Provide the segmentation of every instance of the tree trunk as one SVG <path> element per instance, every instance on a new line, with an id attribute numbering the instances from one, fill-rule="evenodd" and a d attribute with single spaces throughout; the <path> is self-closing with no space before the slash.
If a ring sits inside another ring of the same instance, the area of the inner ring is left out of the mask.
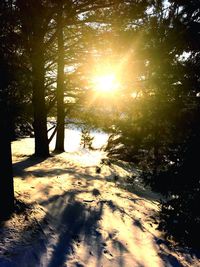
<path id="1" fill-rule="evenodd" d="M 13 184 L 12 165 L 11 148 L 9 122 L 8 110 L 6 106 L 6 104 L 1 101 L 0 104 L 0 123 L 1 127 L 0 136 L 0 186 L 0 221 L 5 220 L 9 218 L 14 209 L 14 188 Z"/>
<path id="2" fill-rule="evenodd" d="M 63 36 L 62 15 L 62 8 L 61 10 L 58 14 L 57 20 L 58 34 L 58 39 L 57 37 L 58 43 L 58 62 L 57 83 L 57 131 L 56 142 L 55 151 L 63 152 L 64 150 L 64 136 L 65 120 L 64 99 L 64 43 Z"/>
<path id="3" fill-rule="evenodd" d="M 157 118 L 155 121 L 154 138 L 154 164 L 153 175 L 156 176 L 158 175 L 158 172 L 160 164 L 160 152 L 159 154 L 160 146 L 160 138 L 161 138 L 159 129 L 160 125 L 160 120 Z M 159 105 L 158 103 L 157 105 Z"/>
<path id="4" fill-rule="evenodd" d="M 38 39 L 36 40 L 37 44 L 36 47 L 33 52 L 31 56 L 32 69 L 33 81 L 33 108 L 34 122 L 35 146 L 35 155 L 41 157 L 48 157 L 49 155 L 49 151 L 47 131 L 47 115 L 45 103 L 45 91 L 44 82 L 45 76 L 44 63 L 44 59 L 43 42 Z"/>

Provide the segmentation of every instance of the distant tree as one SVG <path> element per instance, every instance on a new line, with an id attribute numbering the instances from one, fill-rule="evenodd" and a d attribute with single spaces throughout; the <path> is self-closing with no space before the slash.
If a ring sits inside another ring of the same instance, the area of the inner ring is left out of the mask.
<path id="1" fill-rule="evenodd" d="M 86 127 L 82 129 L 81 134 L 81 146 L 82 144 L 83 148 L 87 148 L 92 149 L 92 144 L 94 137 L 93 138 L 90 134 L 90 132 L 88 128 L 89 127 Z"/>

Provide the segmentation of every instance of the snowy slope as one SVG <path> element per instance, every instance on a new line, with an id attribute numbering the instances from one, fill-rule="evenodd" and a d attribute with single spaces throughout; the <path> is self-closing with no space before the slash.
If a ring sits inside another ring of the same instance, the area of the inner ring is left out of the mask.
<path id="1" fill-rule="evenodd" d="M 96 167 L 100 162 L 101 158 L 105 156 L 101 151 L 89 151 L 79 149 L 53 156 L 43 161 L 29 157 L 33 152 L 33 139 L 27 138 L 13 143 L 13 158 L 15 178 L 15 186 L 16 196 L 21 202 L 27 205 L 0 228 L 1 235 L 0 240 L 0 266 L 16 267 L 57 267 L 62 266 L 75 267 L 91 267 L 95 266 L 114 267 L 132 267 L 136 266 L 153 267 L 176 266 L 200 266 L 200 262 L 195 256 L 191 256 L 185 248 L 180 248 L 165 240 L 158 230 L 155 215 L 158 210 L 158 196 L 142 188 L 137 184 L 131 187 L 131 191 L 126 190 L 123 179 L 129 175 L 128 171 L 121 167 L 114 165 L 102 167 L 100 174 L 96 173 Z M 115 175 L 119 177 L 116 182 Z"/>

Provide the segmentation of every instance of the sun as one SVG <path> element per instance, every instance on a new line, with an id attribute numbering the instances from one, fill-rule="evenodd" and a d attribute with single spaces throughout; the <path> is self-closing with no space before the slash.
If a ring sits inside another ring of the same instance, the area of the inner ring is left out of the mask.
<path id="1" fill-rule="evenodd" d="M 116 77 L 115 74 L 111 73 L 109 74 L 104 74 L 95 76 L 92 81 L 93 83 L 94 89 L 99 92 L 102 92 L 107 93 L 116 91 L 119 87 L 119 82 L 118 82 Z"/>

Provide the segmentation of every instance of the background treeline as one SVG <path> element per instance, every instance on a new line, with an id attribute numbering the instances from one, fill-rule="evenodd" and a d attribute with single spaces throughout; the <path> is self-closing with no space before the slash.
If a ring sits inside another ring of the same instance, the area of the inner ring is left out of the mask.
<path id="1" fill-rule="evenodd" d="M 161 205 L 160 220 L 160 228 L 165 230 L 169 236 L 173 235 L 180 241 L 189 243 L 191 245 L 200 246 L 199 240 L 195 237 L 200 225 L 200 211 L 199 207 L 200 195 L 200 171 L 199 167 L 200 135 L 200 60 L 200 6 L 198 1 L 169 1 L 167 8 L 162 1 L 155 1 L 154 9 L 151 14 L 138 29 L 128 29 L 127 39 L 134 34 L 139 46 L 135 48 L 132 64 L 136 58 L 134 69 L 128 70 L 140 73 L 135 85 L 136 91 L 132 99 L 127 97 L 124 91 L 124 99 L 123 116 L 118 120 L 113 129 L 107 149 L 110 156 L 136 163 L 143 171 L 143 179 L 145 183 L 151 185 L 153 189 L 166 195 L 168 200 Z"/>
<path id="2" fill-rule="evenodd" d="M 47 132 L 47 117 L 57 117 L 57 122 L 54 133 L 57 133 L 55 151 L 64 151 L 64 132 L 65 118 L 77 118 L 93 126 L 100 127 L 111 134 L 107 147 L 108 156 L 135 163 L 142 169 L 144 182 L 151 185 L 153 189 L 166 195 L 168 200 L 161 205 L 160 226 L 167 233 L 176 237 L 179 241 L 198 246 L 199 242 L 195 237 L 200 225 L 199 193 L 200 187 L 199 155 L 200 147 L 200 86 L 200 12 L 199 1 L 174 0 L 166 1 L 159 0 L 117 1 L 83 1 L 3 0 L 0 3 L 0 85 L 1 121 L 2 129 L 9 134 L 2 134 L 0 142 L 2 148 L 0 158 L 3 167 L 0 188 L 0 213 L 10 214 L 14 204 L 12 181 L 10 169 L 9 140 L 23 134 L 35 137 L 35 155 L 45 157 L 49 156 L 49 143 L 51 139 Z M 118 74 L 121 86 L 119 92 L 109 99 L 102 95 L 95 99 L 89 80 L 92 70 L 103 62 L 111 66 L 118 66 Z M 4 128 L 5 117 L 8 124 Z M 10 208 L 6 204 L 11 203 Z"/>

